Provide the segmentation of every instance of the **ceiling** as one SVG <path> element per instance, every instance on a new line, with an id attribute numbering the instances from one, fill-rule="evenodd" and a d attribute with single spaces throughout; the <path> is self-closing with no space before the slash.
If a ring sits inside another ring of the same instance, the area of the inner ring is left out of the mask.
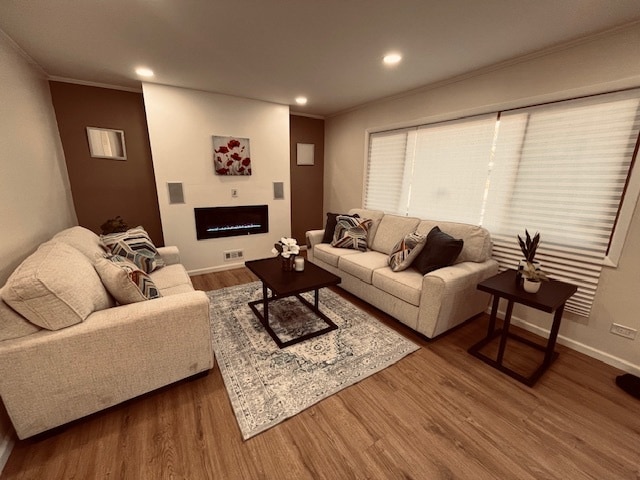
<path id="1" fill-rule="evenodd" d="M 470 71 L 640 20 L 640 0 L 251 0 L 1 0 L 0 5 L 0 28 L 52 78 L 140 89 L 141 80 L 133 70 L 140 65 L 153 69 L 156 75 L 148 81 L 292 105 L 292 111 L 323 116 L 329 116 L 369 102 L 450 78 Z M 393 68 L 382 65 L 382 56 L 391 51 L 402 53 L 404 59 Z M 296 106 L 294 98 L 301 95 L 308 97 L 307 106 Z"/>

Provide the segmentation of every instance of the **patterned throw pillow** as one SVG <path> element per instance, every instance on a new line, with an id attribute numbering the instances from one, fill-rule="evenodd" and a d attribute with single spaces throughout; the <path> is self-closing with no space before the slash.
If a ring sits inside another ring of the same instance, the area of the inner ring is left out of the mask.
<path id="1" fill-rule="evenodd" d="M 119 304 L 127 304 L 139 302 L 154 298 L 158 298 L 162 296 L 158 289 L 150 277 L 136 266 L 133 262 L 119 255 L 114 255 L 107 258 L 101 257 L 97 259 L 94 266 L 103 283 L 111 295 L 116 299 Z"/>
<path id="2" fill-rule="evenodd" d="M 340 215 L 338 217 L 333 239 L 331 246 L 339 248 L 355 249 L 363 252 L 367 250 L 367 240 L 368 232 L 372 224 L 372 219 L 355 218 L 350 216 Z"/>
<path id="3" fill-rule="evenodd" d="M 146 231 L 142 227 L 138 226 L 125 232 L 101 235 L 100 239 L 102 244 L 109 253 L 122 256 L 130 260 L 137 266 L 146 273 L 150 273 L 154 270 L 165 265 L 157 250 Z"/>
<path id="4" fill-rule="evenodd" d="M 347 216 L 355 217 L 356 218 L 360 216 L 357 214 L 352 215 L 344 214 L 327 213 L 327 218 L 324 231 L 323 238 L 321 243 L 328 243 L 330 244 L 333 240 L 335 229 L 337 222 L 337 217 L 342 215 Z"/>
<path id="5" fill-rule="evenodd" d="M 426 241 L 426 235 L 421 235 L 415 232 L 408 234 L 395 245 L 387 261 L 393 272 L 398 272 L 407 269 L 422 250 L 424 248 Z"/>

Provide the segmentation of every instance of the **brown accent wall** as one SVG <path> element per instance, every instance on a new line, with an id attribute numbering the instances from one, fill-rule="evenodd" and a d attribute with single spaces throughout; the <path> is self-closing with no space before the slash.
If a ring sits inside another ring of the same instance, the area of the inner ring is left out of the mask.
<path id="1" fill-rule="evenodd" d="M 324 120 L 300 116 L 290 115 L 290 144 L 291 152 L 290 156 L 291 182 L 291 213 L 292 235 L 300 245 L 305 245 L 305 231 L 323 228 L 324 220 L 323 216 L 324 160 Z M 315 164 L 311 166 L 297 166 L 297 143 L 315 144 L 314 155 Z"/>
<path id="2" fill-rule="evenodd" d="M 59 82 L 49 82 L 61 139 L 64 150 L 74 204 L 79 224 L 99 234 L 100 225 L 110 218 L 120 215 L 131 228 L 142 224 L 158 247 L 164 245 L 143 97 L 141 93 L 131 92 Z M 127 160 L 123 161 L 95 158 L 90 156 L 86 130 L 87 126 L 124 130 Z"/>

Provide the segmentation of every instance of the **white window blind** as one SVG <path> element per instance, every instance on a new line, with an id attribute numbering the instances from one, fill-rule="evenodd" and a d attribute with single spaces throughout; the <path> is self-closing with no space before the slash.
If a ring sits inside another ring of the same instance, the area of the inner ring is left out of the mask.
<path id="1" fill-rule="evenodd" d="M 409 205 L 408 215 L 436 220 L 451 220 L 475 224 L 479 222 L 483 203 L 492 145 L 496 123 L 496 114 L 483 116 L 421 127 L 416 132 L 417 136 Z"/>
<path id="2" fill-rule="evenodd" d="M 494 256 L 504 268 L 512 268 L 522 256 L 514 237 L 527 229 L 541 232 L 541 245 L 536 259 L 542 263 L 542 268 L 554 278 L 575 284 L 580 288 L 567 304 L 568 310 L 584 315 L 589 314 L 627 180 L 638 135 L 640 103 L 637 92 L 624 92 L 516 110 L 501 114 L 483 225 L 491 231 L 494 244 Z"/>
<path id="3" fill-rule="evenodd" d="M 364 204 L 365 208 L 386 211 L 384 212 L 405 215 L 407 206 L 407 182 L 405 168 L 411 164 L 407 158 L 408 130 L 402 130 L 372 134 L 369 139 L 369 146 Z"/>
<path id="4" fill-rule="evenodd" d="M 397 214 L 483 225 L 491 232 L 494 243 L 494 257 L 503 269 L 515 267 L 522 256 L 516 238 L 526 228 L 532 233 L 540 231 L 542 241 L 536 260 L 542 261 L 544 270 L 554 278 L 575 284 L 580 288 L 567 304 L 566 309 L 588 317 L 595 294 L 598 280 L 611 238 L 629 175 L 640 127 L 640 90 L 608 94 L 431 125 L 400 131 L 371 134 L 364 206 Z"/>

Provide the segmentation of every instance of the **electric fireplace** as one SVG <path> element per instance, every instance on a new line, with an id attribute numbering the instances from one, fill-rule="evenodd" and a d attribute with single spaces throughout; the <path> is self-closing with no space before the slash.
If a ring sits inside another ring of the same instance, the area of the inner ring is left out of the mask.
<path id="1" fill-rule="evenodd" d="M 262 233 L 268 233 L 268 205 L 254 205 L 252 206 L 212 207 L 194 209 L 197 237 L 198 240 L 223 237 L 239 236 Z"/>

